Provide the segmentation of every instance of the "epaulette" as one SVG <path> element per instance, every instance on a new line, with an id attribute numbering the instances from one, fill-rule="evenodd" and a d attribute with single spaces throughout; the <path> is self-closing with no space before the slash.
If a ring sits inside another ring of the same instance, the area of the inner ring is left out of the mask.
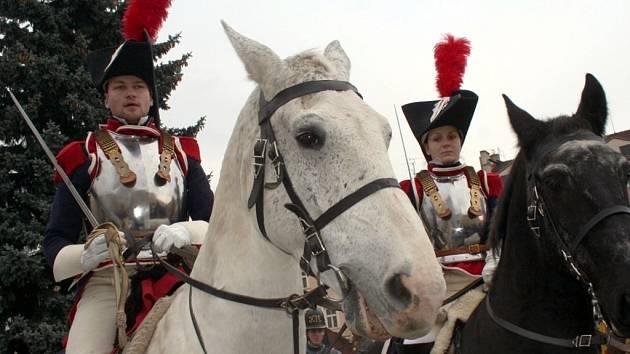
<path id="1" fill-rule="evenodd" d="M 201 161 L 199 145 L 196 139 L 192 137 L 182 136 L 176 138 L 178 139 L 180 149 L 188 156 L 200 162 Z"/>
<path id="2" fill-rule="evenodd" d="M 84 149 L 84 141 L 73 141 L 62 148 L 56 157 L 58 163 L 63 169 L 65 173 L 69 176 L 73 174 L 75 170 L 89 160 L 88 156 Z M 53 180 L 55 184 L 59 184 L 62 180 L 57 171 L 54 171 Z"/>
<path id="3" fill-rule="evenodd" d="M 488 198 L 496 198 L 500 195 L 503 190 L 503 182 L 501 178 L 498 174 L 491 172 L 487 172 L 483 170 L 479 170 L 478 174 L 484 193 Z"/>

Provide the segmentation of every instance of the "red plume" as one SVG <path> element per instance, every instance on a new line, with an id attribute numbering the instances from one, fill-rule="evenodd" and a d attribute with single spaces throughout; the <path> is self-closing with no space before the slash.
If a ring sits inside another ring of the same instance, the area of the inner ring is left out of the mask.
<path id="1" fill-rule="evenodd" d="M 157 34 L 168 14 L 168 9 L 171 4 L 171 0 L 129 0 L 122 22 L 122 29 L 125 40 L 129 40 L 144 41 L 143 31 L 146 29 L 153 42 L 157 39 Z"/>
<path id="2" fill-rule="evenodd" d="M 465 38 L 456 38 L 450 34 L 446 34 L 442 42 L 438 43 L 434 48 L 434 53 L 437 75 L 436 86 L 441 97 L 450 97 L 455 91 L 459 90 L 462 83 L 467 62 L 467 58 L 471 49 L 469 40 Z"/>

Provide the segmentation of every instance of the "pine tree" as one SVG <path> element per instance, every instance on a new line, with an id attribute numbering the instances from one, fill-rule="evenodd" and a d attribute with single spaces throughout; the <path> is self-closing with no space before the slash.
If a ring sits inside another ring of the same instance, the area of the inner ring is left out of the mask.
<path id="1" fill-rule="evenodd" d="M 120 31 L 120 21 L 125 5 L 122 0 L 0 0 L 0 160 L 0 223 L 0 333 L 0 352 L 52 353 L 60 350 L 60 343 L 67 330 L 66 314 L 69 309 L 71 295 L 64 294 L 53 282 L 51 269 L 47 265 L 41 250 L 42 237 L 47 221 L 54 190 L 50 163 L 23 121 L 3 87 L 10 87 L 52 150 L 56 152 L 69 141 L 84 139 L 86 132 L 96 127 L 108 113 L 84 66 L 87 53 L 100 48 L 119 45 L 123 41 Z M 167 99 L 181 80 L 182 70 L 190 57 L 189 53 L 175 60 L 156 67 L 160 109 L 168 109 Z M 155 47 L 157 60 L 179 43 L 180 33 Z M 170 130 L 179 133 L 196 134 L 203 126 L 205 118 L 201 118 L 193 127 Z"/>

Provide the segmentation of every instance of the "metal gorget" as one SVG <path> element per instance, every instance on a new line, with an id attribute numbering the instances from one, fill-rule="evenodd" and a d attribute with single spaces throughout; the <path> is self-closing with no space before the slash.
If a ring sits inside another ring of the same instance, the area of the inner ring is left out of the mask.
<path id="1" fill-rule="evenodd" d="M 446 220 L 440 217 L 430 199 L 426 194 L 423 196 L 419 214 L 436 251 L 442 251 L 480 243 L 487 214 L 487 205 L 484 197 L 479 198 L 480 216 L 472 217 L 468 214 L 471 203 L 471 194 L 467 179 L 463 171 L 459 174 L 454 176 L 437 176 L 431 173 L 430 175 L 438 189 L 438 193 L 450 210 L 451 214 Z M 425 193 L 420 189 L 417 193 Z"/>
<path id="2" fill-rule="evenodd" d="M 98 220 L 105 220 L 114 223 L 126 236 L 128 240 L 132 242 L 151 234 L 160 224 L 170 224 L 184 219 L 184 177 L 175 158 L 171 162 L 171 181 L 165 183 L 156 179 L 156 172 L 160 163 L 159 144 L 159 139 L 155 137 L 146 137 L 120 134 L 109 132 L 116 143 L 124 160 L 137 177 L 135 183 L 131 186 L 126 186 L 121 183 L 120 178 L 114 166 L 98 145 L 97 152 L 100 165 L 98 174 L 93 180 L 89 193 L 90 208 Z"/>

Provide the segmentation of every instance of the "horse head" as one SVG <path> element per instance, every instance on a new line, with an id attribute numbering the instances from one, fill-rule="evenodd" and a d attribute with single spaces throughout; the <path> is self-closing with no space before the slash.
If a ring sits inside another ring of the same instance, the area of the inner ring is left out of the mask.
<path id="1" fill-rule="evenodd" d="M 272 245 L 299 262 L 304 250 L 305 236 L 302 223 L 286 206 L 295 203 L 290 193 L 300 200 L 305 213 L 317 218 L 342 199 L 374 180 L 395 177 L 387 153 L 392 132 L 387 120 L 371 108 L 352 90 L 325 90 L 299 95 L 278 106 L 268 118 L 276 144 L 266 151 L 277 149 L 282 161 L 280 165 L 268 160 L 262 168 L 266 184 L 261 199 L 256 201 L 265 215 L 262 222 L 252 206 L 252 186 L 255 182 L 252 152 L 261 133 L 259 118 L 262 102 L 273 102 L 278 93 L 299 84 L 316 80 L 348 81 L 351 61 L 336 40 L 330 43 L 322 53 L 307 51 L 283 60 L 267 47 L 236 32 L 224 23 L 225 31 L 251 79 L 258 85 L 242 110 L 235 131 L 241 130 L 239 146 L 233 157 L 240 165 L 237 177 L 242 188 L 241 203 L 252 207 L 249 215 L 256 230 L 261 230 L 261 222 Z M 349 327 L 359 334 L 381 339 L 389 336 L 416 337 L 430 330 L 445 292 L 445 284 L 431 246 L 417 216 L 404 193 L 399 188 L 385 188 L 373 193 L 348 207 L 321 230 L 321 239 L 328 253 L 332 267 L 341 270 L 337 273 L 322 271 L 321 279 L 344 297 L 342 304 Z M 254 237 L 263 237 L 262 231 Z M 280 168 L 282 176 L 277 175 Z"/>
<path id="2" fill-rule="evenodd" d="M 548 121 L 539 121 L 512 103 L 508 97 L 504 96 L 511 124 L 517 136 L 526 168 L 527 189 L 528 221 L 531 236 L 538 239 L 538 248 L 551 269 L 561 269 L 568 277 L 575 278 L 584 285 L 585 293 L 591 288 L 602 309 L 604 318 L 618 335 L 630 337 L 630 240 L 630 213 L 628 209 L 628 182 L 630 174 L 630 163 L 617 151 L 605 144 L 602 138 L 607 118 L 607 105 L 604 90 L 592 75 L 586 74 L 586 82 L 577 112 L 571 116 L 561 116 Z M 507 235 L 508 238 L 522 235 Z"/>

